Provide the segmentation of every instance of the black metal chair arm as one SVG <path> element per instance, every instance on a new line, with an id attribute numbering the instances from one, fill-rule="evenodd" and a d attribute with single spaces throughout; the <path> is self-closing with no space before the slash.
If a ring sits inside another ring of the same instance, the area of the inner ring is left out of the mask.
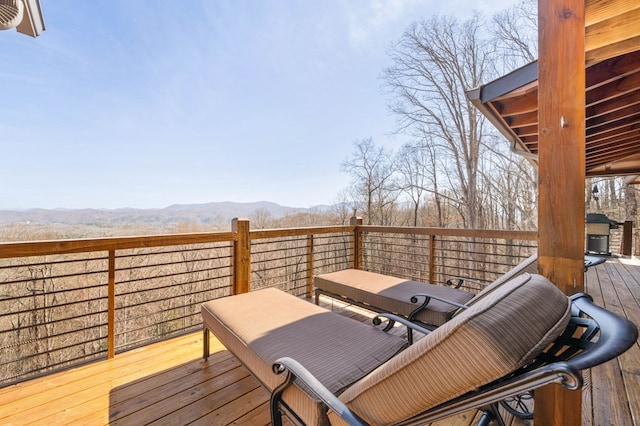
<path id="1" fill-rule="evenodd" d="M 446 285 L 457 289 L 458 289 L 464 284 L 462 283 L 468 282 L 477 285 L 481 287 L 485 287 L 489 285 L 489 283 L 486 283 L 474 280 L 469 278 L 459 277 L 453 277 L 448 279 L 447 278 Z"/>
<path id="2" fill-rule="evenodd" d="M 479 409 L 505 399 L 551 383 L 557 383 L 571 390 L 579 389 L 583 383 L 582 374 L 564 362 L 558 362 L 553 364 L 541 367 L 532 371 L 500 380 L 484 386 L 477 390 L 446 402 L 439 406 L 431 409 L 420 415 L 399 424 L 398 426 L 419 425 L 435 422 L 441 419 L 473 409 Z"/>
<path id="3" fill-rule="evenodd" d="M 405 318 L 394 314 L 386 313 L 381 313 L 373 318 L 373 322 L 376 326 L 382 323 L 381 317 L 387 319 L 389 323 L 384 330 L 387 331 L 392 328 L 396 321 L 397 322 L 406 326 L 408 330 L 414 330 L 424 334 L 428 334 L 433 331 L 412 322 Z"/>
<path id="4" fill-rule="evenodd" d="M 355 426 L 367 426 L 368 424 L 356 414 L 350 410 L 347 406 L 334 395 L 314 376 L 301 364 L 293 358 L 287 357 L 283 357 L 276 360 L 272 367 L 274 373 L 279 374 L 286 373 L 286 378 L 284 383 L 274 390 L 271 396 L 271 412 L 273 424 L 279 424 L 278 420 L 274 419 L 274 414 L 277 414 L 278 404 L 281 398 L 282 392 L 295 380 L 302 386 L 298 386 L 320 400 L 349 424 Z M 281 416 L 275 416 L 279 419 Z"/>
<path id="5" fill-rule="evenodd" d="M 583 293 L 579 293 L 571 297 L 574 307 L 597 323 L 597 327 L 599 330 L 599 336 L 597 342 L 590 341 L 588 348 L 567 361 L 574 369 L 581 370 L 601 364 L 619 356 L 632 346 L 636 341 L 638 337 L 638 330 L 634 323 L 627 319 L 605 309 L 593 303 L 591 297 Z"/>
<path id="6" fill-rule="evenodd" d="M 428 304 L 430 300 L 437 300 L 451 305 L 461 309 L 468 309 L 468 306 L 450 300 L 442 297 L 437 296 L 427 293 L 419 293 L 414 295 L 409 299 L 413 303 L 418 303 L 418 297 L 424 297 L 427 299 L 420 305 L 420 309 L 424 308 Z"/>

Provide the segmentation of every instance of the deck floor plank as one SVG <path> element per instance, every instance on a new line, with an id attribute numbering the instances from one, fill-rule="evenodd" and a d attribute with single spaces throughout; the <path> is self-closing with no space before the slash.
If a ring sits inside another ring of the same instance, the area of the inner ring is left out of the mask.
<path id="1" fill-rule="evenodd" d="M 616 389 L 624 390 L 624 383 L 618 358 L 592 369 L 591 374 L 592 382 L 591 389 L 593 404 L 593 423 L 597 425 L 632 424 L 630 409 L 627 401 L 620 399 Z M 597 266 L 598 280 L 592 283 L 598 287 L 593 286 L 587 290 L 597 304 L 605 307 L 613 312 L 624 315 L 624 310 L 620 299 L 620 295 L 613 284 L 616 280 L 615 272 L 611 267 L 611 262 L 607 262 Z"/>
<path id="2" fill-rule="evenodd" d="M 123 353 L 110 360 L 100 361 L 0 389 L 0 425 L 52 424 L 97 425 L 116 424 L 131 425 L 155 424 L 169 425 L 204 424 L 270 425 L 268 394 L 238 361 L 215 338 L 211 338 L 211 356 L 207 362 L 201 359 L 202 333 L 198 332 Z M 583 393 L 583 426 L 611 424 L 636 425 L 640 416 L 640 347 L 637 343 L 632 349 L 617 360 L 585 373 L 585 385 Z M 586 277 L 586 290 L 597 303 L 626 316 L 636 323 L 640 323 L 640 263 L 636 260 L 612 259 L 589 270 Z M 332 301 L 322 303 L 325 307 L 362 321 L 370 321 L 373 315 L 362 309 L 349 307 Z M 431 426 L 468 426 L 476 423 L 481 415 L 475 410 L 435 423 Z M 506 417 L 506 424 L 512 426 L 530 425 L 534 423 Z M 392 333 L 402 335 L 405 328 L 396 327 Z"/>
<path id="3" fill-rule="evenodd" d="M 606 267 L 612 278 L 613 286 L 619 296 L 621 302 L 622 312 L 618 312 L 624 315 L 637 325 L 640 324 L 640 305 L 638 302 L 640 294 L 640 287 L 632 271 L 640 273 L 633 265 L 626 265 L 622 262 L 611 263 Z M 637 341 L 636 344 L 628 351 L 620 356 L 618 360 L 622 374 L 622 379 L 631 416 L 635 424 L 640 417 L 640 347 Z"/>

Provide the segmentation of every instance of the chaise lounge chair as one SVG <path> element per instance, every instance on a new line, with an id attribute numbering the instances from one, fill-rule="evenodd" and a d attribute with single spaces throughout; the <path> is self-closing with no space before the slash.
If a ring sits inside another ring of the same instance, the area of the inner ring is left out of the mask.
<path id="1" fill-rule="evenodd" d="M 638 331 L 633 324 L 590 303 L 590 299 L 584 295 L 569 299 L 543 276 L 523 274 L 500 287 L 432 332 L 400 317 L 387 314 L 380 315 L 427 334 L 411 347 L 402 339 L 374 327 L 337 314 L 275 289 L 266 289 L 207 302 L 202 307 L 205 337 L 204 356 L 208 356 L 209 330 L 240 360 L 270 393 L 273 425 L 280 425 L 283 413 L 299 424 L 410 424 L 434 421 L 473 408 L 485 410 L 482 422 L 486 424 L 496 415 L 496 401 L 554 381 L 574 390 L 582 385 L 581 370 L 606 361 L 622 353 L 636 341 Z M 582 330 L 583 339 L 576 339 L 576 330 Z"/>
<path id="2" fill-rule="evenodd" d="M 429 328 L 435 328 L 450 320 L 463 306 L 472 304 L 490 292 L 523 273 L 537 273 L 537 255 L 533 254 L 489 285 L 468 279 L 458 278 L 449 279 L 446 286 L 429 284 L 356 269 L 350 269 L 314 276 L 315 296 L 316 305 L 321 294 L 379 313 L 389 312 L 402 316 L 413 322 L 418 322 Z M 461 289 L 466 282 L 471 282 L 477 288 L 482 288 L 479 294 Z"/>

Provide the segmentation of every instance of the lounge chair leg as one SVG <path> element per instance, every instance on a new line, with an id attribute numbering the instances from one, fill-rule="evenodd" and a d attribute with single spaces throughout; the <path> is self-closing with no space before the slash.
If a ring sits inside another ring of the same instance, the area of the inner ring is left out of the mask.
<path id="1" fill-rule="evenodd" d="M 489 426 L 495 420 L 495 425 L 500 426 L 506 426 L 502 417 L 499 412 L 498 405 L 494 403 L 489 406 L 482 408 L 483 414 L 477 424 L 479 426 Z"/>
<path id="2" fill-rule="evenodd" d="M 209 331 L 206 326 L 203 326 L 203 357 L 205 361 L 208 359 L 210 350 L 209 345 L 210 347 L 210 335 Z"/>
<path id="3" fill-rule="evenodd" d="M 493 420 L 493 414 L 489 411 L 484 411 L 482 416 L 480 420 L 478 421 L 477 426 L 489 426 L 490 424 Z"/>
<path id="4" fill-rule="evenodd" d="M 315 295 L 315 304 L 318 305 L 319 305 L 319 300 L 320 294 L 318 290 L 316 288 Z"/>

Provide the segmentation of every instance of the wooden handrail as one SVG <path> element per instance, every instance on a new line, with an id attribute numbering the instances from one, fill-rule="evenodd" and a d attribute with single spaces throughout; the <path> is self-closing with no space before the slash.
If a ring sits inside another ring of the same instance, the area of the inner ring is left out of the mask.
<path id="1" fill-rule="evenodd" d="M 290 228 L 274 229 L 250 230 L 250 236 L 252 240 L 259 239 L 265 239 L 283 237 L 300 236 L 336 233 L 354 232 L 355 228 L 354 226 L 325 226 L 321 227 L 310 227 Z"/>
<path id="2" fill-rule="evenodd" d="M 0 243 L 0 258 L 12 258 L 61 254 L 67 254 L 100 251 L 182 245 L 235 241 L 238 236 L 233 232 L 217 232 L 215 233 L 200 233 L 123 237 L 111 237 L 88 239 L 21 242 L 12 242 Z"/>
<path id="3" fill-rule="evenodd" d="M 379 226 L 365 225 L 359 225 L 357 228 L 359 232 L 408 234 L 413 235 L 428 235 L 443 236 L 466 237 L 493 238 L 528 240 L 537 240 L 537 231 L 520 231 L 498 230 L 479 230 L 469 229 L 447 228 L 430 228 L 408 227 Z"/>

